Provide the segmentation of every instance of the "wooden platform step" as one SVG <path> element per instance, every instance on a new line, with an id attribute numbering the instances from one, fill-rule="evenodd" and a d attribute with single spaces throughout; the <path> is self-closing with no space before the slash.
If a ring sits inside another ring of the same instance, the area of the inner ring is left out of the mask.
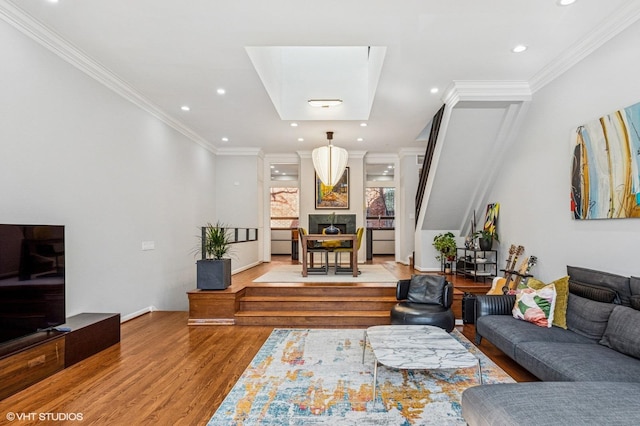
<path id="1" fill-rule="evenodd" d="M 303 285 L 289 284 L 274 285 L 272 284 L 268 286 L 253 285 L 245 287 L 245 297 L 256 297 L 260 296 L 267 297 L 271 296 L 278 297 L 294 296 L 317 297 L 324 297 L 328 296 L 333 297 L 395 297 L 396 285 L 386 285 L 382 284 L 372 285 L 328 284 Z"/>
<path id="2" fill-rule="evenodd" d="M 349 297 L 322 296 L 318 297 L 308 296 L 245 296 L 240 299 L 239 311 L 314 311 L 364 311 L 379 310 L 388 312 L 397 301 L 395 297 L 385 296 Z"/>
<path id="3" fill-rule="evenodd" d="M 273 326 L 302 327 L 311 326 L 316 327 L 321 326 L 334 327 L 366 327 L 374 325 L 379 325 L 390 324 L 389 311 L 313 311 L 240 311 L 236 313 L 235 319 L 237 325 L 262 325 Z"/>

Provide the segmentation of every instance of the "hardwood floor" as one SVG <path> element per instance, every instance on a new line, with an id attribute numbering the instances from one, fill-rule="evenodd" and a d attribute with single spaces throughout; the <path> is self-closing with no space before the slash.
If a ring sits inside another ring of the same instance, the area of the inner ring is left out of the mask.
<path id="1" fill-rule="evenodd" d="M 0 424 L 4 424 L 8 413 L 23 414 L 23 419 L 12 424 L 46 424 L 39 417 L 48 413 L 68 415 L 76 413 L 82 416 L 82 421 L 55 422 L 55 424 L 142 425 L 146 424 L 175 425 L 201 425 L 207 422 L 269 335 L 273 327 L 255 326 L 187 326 L 188 312 L 152 312 L 122 324 L 122 339 L 120 343 L 12 396 L 0 401 Z M 479 348 L 518 381 L 532 381 L 537 380 L 485 340 Z M 273 263 L 261 265 L 234 276 L 234 280 L 252 280 L 283 260 L 278 258 Z M 375 261 L 383 263 L 401 278 L 411 276 L 409 268 L 382 258 Z M 459 326 L 463 334 L 473 342 L 475 328 L 471 325 Z M 460 281 L 460 286 L 476 284 Z"/>

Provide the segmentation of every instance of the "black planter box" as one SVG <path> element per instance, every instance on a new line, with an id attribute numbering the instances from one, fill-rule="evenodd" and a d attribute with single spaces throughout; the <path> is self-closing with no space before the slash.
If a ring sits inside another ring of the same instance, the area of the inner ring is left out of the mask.
<path id="1" fill-rule="evenodd" d="M 197 260 L 197 288 L 203 290 L 225 290 L 231 283 L 231 259 L 223 259 L 219 260 L 207 259 Z"/>

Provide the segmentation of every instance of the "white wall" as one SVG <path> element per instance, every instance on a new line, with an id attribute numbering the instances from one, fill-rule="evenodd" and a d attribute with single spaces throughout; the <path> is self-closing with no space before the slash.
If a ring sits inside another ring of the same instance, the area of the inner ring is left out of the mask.
<path id="1" fill-rule="evenodd" d="M 638 260 L 640 237 L 640 219 L 630 219 L 577 221 L 572 219 L 569 207 L 572 132 L 581 124 L 640 101 L 638 42 L 640 38 L 640 23 L 636 23 L 547 86 L 536 92 L 520 135 L 506 157 L 510 161 L 501 166 L 504 171 L 489 196 L 501 204 L 498 228 L 501 239 L 501 259 L 506 259 L 506 251 L 511 243 L 524 244 L 527 255 L 538 255 L 539 263 L 532 272 L 546 281 L 566 275 L 566 265 L 582 266 L 624 275 L 640 275 Z"/>
<path id="2" fill-rule="evenodd" d="M 261 241 L 265 234 L 263 227 L 262 213 L 263 205 L 263 161 L 257 152 L 247 152 L 243 154 L 218 155 L 216 163 L 216 193 L 218 200 L 215 220 L 234 227 L 245 228 L 258 228 L 258 241 L 234 244 L 231 251 L 232 263 L 232 269 L 234 273 L 256 265 L 261 261 L 260 253 L 262 246 Z"/>
<path id="3" fill-rule="evenodd" d="M 216 196 L 214 155 L 114 93 L 4 23 L 0 22 L 0 223 L 62 224 L 66 226 L 66 306 L 68 315 L 84 312 L 118 312 L 126 316 L 152 306 L 167 310 L 187 310 L 186 292 L 195 287 L 195 259 L 191 251 L 197 244 L 198 226 L 214 217 Z M 155 241 L 155 250 L 141 251 L 141 241 Z"/>
<path id="4" fill-rule="evenodd" d="M 396 213 L 396 237 L 398 241 L 396 255 L 396 261 L 409 264 L 409 256 L 414 255 L 415 237 L 415 198 L 418 186 L 420 165 L 417 164 L 417 155 L 424 155 L 424 149 L 405 149 L 401 151 L 399 159 L 399 167 L 396 167 L 396 172 L 398 185 L 396 189 L 397 215 Z"/>

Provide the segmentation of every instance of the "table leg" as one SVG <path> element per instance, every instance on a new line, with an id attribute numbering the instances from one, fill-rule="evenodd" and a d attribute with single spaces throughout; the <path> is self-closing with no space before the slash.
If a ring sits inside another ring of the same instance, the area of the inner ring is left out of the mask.
<path id="1" fill-rule="evenodd" d="M 375 403 L 376 397 L 377 376 L 378 362 L 377 357 L 376 359 L 374 354 L 375 361 L 374 366 L 373 390 L 372 388 L 372 402 Z"/>
<path id="2" fill-rule="evenodd" d="M 367 332 L 365 328 L 363 335 L 363 349 L 362 358 L 362 362 L 364 365 L 365 358 L 365 354 L 367 339 Z"/>
<path id="3" fill-rule="evenodd" d="M 303 278 L 308 276 L 307 261 L 308 254 L 307 249 L 307 239 L 303 235 L 301 239 L 302 251 L 302 274 Z"/>
<path id="4" fill-rule="evenodd" d="M 357 277 L 358 275 L 357 253 L 357 239 L 354 239 L 352 243 L 351 264 L 352 265 L 353 277 Z"/>
<path id="5" fill-rule="evenodd" d="M 481 386 L 483 383 L 482 371 L 480 359 L 478 359 L 478 368 L 479 380 Z"/>

